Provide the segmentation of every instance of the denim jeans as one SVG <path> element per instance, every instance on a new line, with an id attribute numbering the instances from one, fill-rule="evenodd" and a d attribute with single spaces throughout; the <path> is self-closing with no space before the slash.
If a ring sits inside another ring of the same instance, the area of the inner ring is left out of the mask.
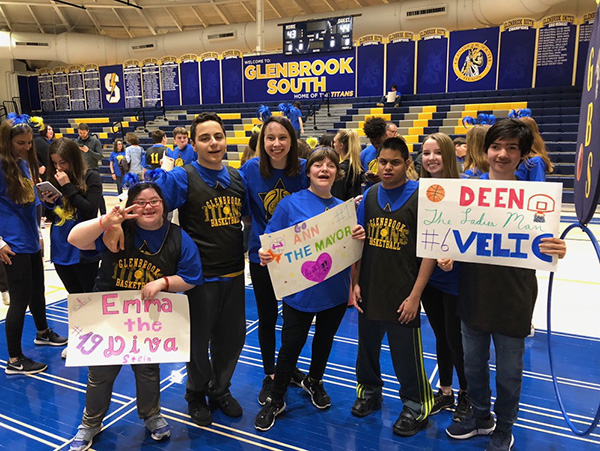
<path id="1" fill-rule="evenodd" d="M 484 332 L 470 328 L 462 321 L 462 335 L 465 364 L 465 372 L 468 383 L 468 394 L 473 407 L 474 416 L 478 418 L 485 418 L 489 415 L 491 407 L 491 395 L 489 369 L 490 349 L 490 342 L 493 337 L 496 355 L 496 387 L 497 395 L 494 409 L 497 419 L 497 430 L 510 431 L 517 418 L 522 385 L 522 380 L 524 364 L 524 338 L 516 338 L 496 333 Z"/>

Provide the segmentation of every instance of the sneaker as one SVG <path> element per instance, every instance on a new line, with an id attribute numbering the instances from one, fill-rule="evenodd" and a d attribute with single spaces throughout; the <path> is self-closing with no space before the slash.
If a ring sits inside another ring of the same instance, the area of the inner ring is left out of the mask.
<path id="1" fill-rule="evenodd" d="M 263 380 L 261 389 L 258 396 L 258 403 L 262 406 L 264 406 L 268 397 L 270 396 L 272 388 L 274 381 L 268 374 Z"/>
<path id="2" fill-rule="evenodd" d="M 453 421 L 459 422 L 471 415 L 472 408 L 467 392 L 459 392 L 458 397 L 457 406 L 453 415 Z"/>
<path id="3" fill-rule="evenodd" d="M 331 400 L 329 396 L 324 389 L 322 380 L 318 381 L 313 381 L 310 377 L 306 377 L 301 384 L 302 388 L 310 395 L 312 404 L 319 409 L 323 410 L 328 408 L 331 404 Z"/>
<path id="4" fill-rule="evenodd" d="M 492 416 L 490 414 L 487 419 L 479 419 L 472 415 L 471 415 L 460 422 L 452 424 L 446 429 L 447 435 L 455 439 L 464 440 L 479 435 L 488 435 L 492 434 L 495 428 L 495 422 Z"/>
<path id="5" fill-rule="evenodd" d="M 410 411 L 406 408 L 404 408 L 401 413 L 399 417 L 393 426 L 393 434 L 404 437 L 414 436 L 416 434 L 421 430 L 426 427 L 428 423 L 428 419 L 427 417 L 421 420 L 417 420 Z"/>
<path id="6" fill-rule="evenodd" d="M 163 416 L 159 413 L 149 418 L 144 420 L 146 428 L 150 431 L 152 439 L 159 441 L 165 438 L 169 438 L 171 434 L 171 428 L 166 421 Z"/>
<path id="7" fill-rule="evenodd" d="M 376 410 L 380 409 L 383 399 L 381 395 L 378 397 L 362 399 L 364 398 L 357 398 L 354 403 L 351 409 L 352 415 L 359 417 L 363 417 L 367 416 Z"/>
<path id="8" fill-rule="evenodd" d="M 69 348 L 65 348 L 61 353 L 61 358 L 66 359 L 67 357 L 67 349 Z"/>
<path id="9" fill-rule="evenodd" d="M 188 411 L 193 421 L 197 424 L 201 426 L 209 426 L 212 422 L 212 414 L 204 396 L 201 396 L 199 400 L 195 400 L 188 403 Z"/>
<path id="10" fill-rule="evenodd" d="M 215 407 L 219 408 L 225 415 L 232 418 L 236 418 L 242 416 L 243 412 L 242 408 L 238 401 L 232 396 L 230 392 L 228 392 L 223 395 L 217 398 L 209 398 L 210 404 Z"/>
<path id="11" fill-rule="evenodd" d="M 377 103 L 376 106 L 381 107 L 385 106 L 384 105 L 383 103 Z"/>
<path id="12" fill-rule="evenodd" d="M 42 333 L 37 332 L 34 341 L 35 345 L 63 346 L 67 344 L 68 340 L 66 337 L 61 337 L 51 329 L 49 327 L 46 332 Z"/>
<path id="13" fill-rule="evenodd" d="M 47 369 L 47 365 L 42 363 L 33 361 L 33 360 L 22 355 L 14 362 L 7 362 L 5 373 L 9 375 L 18 374 L 35 374 L 43 371 Z"/>
<path id="14" fill-rule="evenodd" d="M 450 395 L 445 395 L 441 389 L 434 395 L 434 404 L 430 413 L 430 416 L 438 414 L 441 411 L 445 409 L 449 409 L 453 407 L 455 403 L 454 393 L 448 394 Z"/>
<path id="15" fill-rule="evenodd" d="M 296 367 L 292 376 L 292 378 L 290 381 L 290 385 L 294 385 L 300 388 L 302 388 L 302 382 L 305 378 L 306 376 L 301 370 Z"/>
<path id="16" fill-rule="evenodd" d="M 286 406 L 285 402 L 281 402 L 281 404 L 275 404 L 270 397 L 268 397 L 264 406 L 258 414 L 255 420 L 255 429 L 262 431 L 267 431 L 272 428 L 275 422 L 275 418 L 281 413 L 285 410 Z"/>
<path id="17" fill-rule="evenodd" d="M 102 423 L 100 426 L 91 428 L 81 425 L 78 427 L 78 431 L 76 435 L 73 439 L 70 446 L 70 451 L 82 451 L 86 450 L 90 448 L 93 442 L 93 438 L 99 433 L 102 427 Z"/>
<path id="18" fill-rule="evenodd" d="M 492 435 L 492 437 L 490 442 L 485 451 L 510 451 L 514 443 L 514 437 L 510 431 L 505 431 L 495 430 Z"/>
<path id="19" fill-rule="evenodd" d="M 10 305 L 10 295 L 8 291 L 3 291 L 1 294 L 2 299 L 2 303 L 7 306 Z"/>

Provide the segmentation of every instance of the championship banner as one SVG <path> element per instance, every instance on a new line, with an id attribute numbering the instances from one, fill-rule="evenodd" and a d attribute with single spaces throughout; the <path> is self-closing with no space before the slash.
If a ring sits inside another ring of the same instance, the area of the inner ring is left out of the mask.
<path id="1" fill-rule="evenodd" d="M 584 16 L 580 21 L 578 33 L 578 46 L 577 53 L 576 76 L 575 86 L 583 86 L 584 75 L 586 71 L 586 57 L 588 53 L 591 37 L 593 31 L 596 13 L 592 12 L 584 15 Z"/>
<path id="2" fill-rule="evenodd" d="M 70 109 L 74 111 L 86 109 L 85 92 L 83 74 L 83 67 L 78 65 L 68 66 L 68 79 L 70 102 Z"/>
<path id="3" fill-rule="evenodd" d="M 156 103 L 162 99 L 160 88 L 160 69 L 157 58 L 147 58 L 142 61 L 141 74 L 142 72 L 143 100 L 143 106 L 152 108 L 155 107 Z"/>
<path id="4" fill-rule="evenodd" d="M 221 81 L 219 55 L 215 52 L 207 52 L 200 55 L 200 68 L 201 92 L 202 104 L 221 104 Z"/>
<path id="5" fill-rule="evenodd" d="M 102 109 L 100 77 L 100 73 L 97 65 L 93 64 L 86 64 L 83 69 L 84 88 L 86 100 L 86 105 L 88 110 L 97 110 Z"/>
<path id="6" fill-rule="evenodd" d="M 355 53 L 353 49 L 347 51 L 305 55 L 288 55 L 276 54 L 247 57 L 243 58 L 244 72 L 244 92 L 245 102 L 286 101 L 296 100 L 305 101 L 321 98 L 325 93 L 329 92 L 331 98 L 355 97 Z"/>
<path id="7" fill-rule="evenodd" d="M 111 66 L 101 66 L 99 70 L 102 104 L 104 109 L 120 109 L 125 108 L 125 90 L 123 66 L 121 65 L 115 65 Z"/>
<path id="8" fill-rule="evenodd" d="M 379 35 L 367 35 L 359 38 L 357 42 L 357 96 L 381 96 L 385 89 L 383 84 L 384 80 L 384 60 L 385 46 L 383 42 L 383 36 Z"/>
<path id="9" fill-rule="evenodd" d="M 181 75 L 181 105 L 195 105 L 200 104 L 200 76 L 198 58 L 196 55 L 190 54 L 186 54 L 181 57 L 181 63 L 179 67 Z"/>
<path id="10" fill-rule="evenodd" d="M 125 291 L 70 294 L 68 298 L 69 330 L 69 339 L 66 366 L 88 366 L 157 363 L 188 362 L 190 358 L 190 327 L 188 299 L 186 295 L 162 292 L 158 293 L 153 301 L 141 301 L 141 291 Z"/>
<path id="11" fill-rule="evenodd" d="M 160 59 L 160 88 L 162 95 L 163 104 L 166 106 L 177 106 L 181 105 L 180 78 L 179 64 L 177 58 L 173 56 L 167 56 Z"/>
<path id="12" fill-rule="evenodd" d="M 128 60 L 123 63 L 123 72 L 125 92 L 125 108 L 142 108 L 142 75 L 140 66 L 138 60 Z"/>
<path id="13" fill-rule="evenodd" d="M 447 71 L 448 31 L 440 28 L 432 28 L 421 31 L 418 38 L 417 47 L 417 94 L 446 92 L 447 82 Z"/>
<path id="14" fill-rule="evenodd" d="M 358 224 L 353 200 L 351 199 L 306 221 L 276 232 L 260 236 L 261 246 L 272 254 L 274 259 L 267 267 L 270 275 L 276 297 L 280 299 L 313 286 L 337 274 L 350 266 L 361 258 L 363 245 L 362 241 L 352 239 L 351 230 Z"/>
<path id="15" fill-rule="evenodd" d="M 242 52 L 238 50 L 227 50 L 221 54 L 221 69 L 222 73 L 223 101 L 225 103 L 243 103 L 243 91 L 242 93 L 243 80 L 242 69 L 243 65 Z"/>
<path id="16" fill-rule="evenodd" d="M 417 257 L 443 259 L 555 271 L 558 259 L 540 252 L 539 245 L 542 238 L 559 235 L 563 183 L 484 180 L 442 179 L 421 178 L 419 182 L 419 199 L 417 237 Z"/>
<path id="17" fill-rule="evenodd" d="M 38 75 L 38 82 L 41 108 L 42 112 L 51 111 L 55 111 L 54 93 L 52 71 L 49 69 L 40 69 L 37 71 Z"/>
<path id="18" fill-rule="evenodd" d="M 600 128 L 600 101 L 597 96 L 600 89 L 599 71 L 600 67 L 600 28 L 597 21 L 595 21 L 588 52 L 586 59 L 586 69 L 582 93 L 577 144 L 576 165 L 574 187 L 574 199 L 576 212 L 580 223 L 586 225 L 593 218 L 600 195 L 600 188 L 599 184 L 600 176 Z M 595 13 L 600 12 L 600 6 Z"/>
<path id="19" fill-rule="evenodd" d="M 61 66 L 59 66 L 54 68 L 53 73 L 54 99 L 55 98 L 56 111 L 70 111 L 69 87 L 66 68 Z"/>
<path id="20" fill-rule="evenodd" d="M 400 31 L 388 35 L 386 47 L 386 75 L 385 90 L 387 92 L 392 84 L 396 84 L 400 94 L 414 94 L 415 63 L 416 51 L 415 37 L 413 33 Z"/>
<path id="21" fill-rule="evenodd" d="M 506 21 L 500 28 L 501 40 L 499 56 L 498 89 L 532 88 L 533 79 L 536 39 L 536 23 L 533 19 L 521 18 Z"/>
<path id="22" fill-rule="evenodd" d="M 535 87 L 569 86 L 572 84 L 575 56 L 575 44 L 576 32 L 575 17 L 571 15 L 558 14 L 543 18 L 539 26 L 538 41 L 536 63 L 536 78 Z"/>
<path id="23" fill-rule="evenodd" d="M 449 55 L 448 80 L 448 91 L 453 92 L 483 90 L 496 90 L 496 81 L 499 37 L 499 27 L 459 31 L 450 32 Z"/>

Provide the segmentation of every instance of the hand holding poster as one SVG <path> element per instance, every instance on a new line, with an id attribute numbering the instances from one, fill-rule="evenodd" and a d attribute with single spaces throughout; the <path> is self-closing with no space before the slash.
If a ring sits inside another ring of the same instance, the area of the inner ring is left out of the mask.
<path id="1" fill-rule="evenodd" d="M 418 229 L 417 256 L 427 258 L 447 258 L 456 260 L 554 271 L 558 260 L 538 251 L 541 238 L 559 235 L 562 189 L 562 183 L 450 179 L 421 179 L 419 189 Z"/>
<path id="2" fill-rule="evenodd" d="M 190 344 L 189 308 L 187 295 L 159 292 L 154 301 L 142 301 L 140 291 L 118 291 L 116 292 L 105 292 L 72 294 L 68 296 L 69 322 L 69 340 L 66 366 L 86 366 L 124 364 L 150 363 L 189 362 Z"/>
<path id="3" fill-rule="evenodd" d="M 362 250 L 362 241 L 352 239 L 352 229 L 357 223 L 355 207 L 352 199 L 317 216 L 291 227 L 269 234 L 265 234 L 260 237 L 262 248 L 269 251 L 273 256 L 273 260 L 268 267 L 275 294 L 278 299 L 301 291 L 325 280 L 337 274 L 361 258 Z"/>

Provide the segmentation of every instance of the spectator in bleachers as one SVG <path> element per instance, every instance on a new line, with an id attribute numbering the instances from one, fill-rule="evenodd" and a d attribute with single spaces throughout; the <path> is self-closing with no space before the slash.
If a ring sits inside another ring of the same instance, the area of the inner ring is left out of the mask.
<path id="1" fill-rule="evenodd" d="M 113 151 L 109 158 L 109 163 L 112 179 L 116 182 L 118 195 L 122 194 L 122 179 L 126 172 L 123 170 L 127 165 L 125 155 L 125 146 L 121 140 L 115 140 L 113 146 Z M 126 162 L 123 165 L 123 159 Z"/>
<path id="2" fill-rule="evenodd" d="M 82 156 L 87 168 L 92 169 L 97 169 L 102 158 L 102 145 L 98 138 L 90 134 L 89 127 L 86 123 L 80 123 L 78 126 L 78 137 L 74 140 L 78 145 L 83 154 Z"/>
<path id="3" fill-rule="evenodd" d="M 301 135 L 304 134 L 304 126 L 302 117 L 301 106 L 301 102 L 295 101 L 292 106 L 288 111 L 286 115 L 292 124 L 297 138 L 300 138 Z"/>
<path id="4" fill-rule="evenodd" d="M 463 174 L 464 170 L 465 160 L 467 152 L 467 145 L 465 137 L 459 136 L 454 139 L 453 142 L 455 151 L 456 159 L 457 160 L 459 173 Z"/>
<path id="5" fill-rule="evenodd" d="M 537 122 L 531 117 L 526 116 L 518 119 L 525 123 L 533 135 L 534 140 L 530 151 L 525 156 L 523 160 L 519 165 L 515 174 L 517 179 L 527 181 L 546 181 L 546 175 L 553 172 L 553 165 L 548 155 L 545 143 L 541 136 Z"/>
<path id="6" fill-rule="evenodd" d="M 180 167 L 193 162 L 197 160 L 197 155 L 193 147 L 189 143 L 188 132 L 185 127 L 176 127 L 173 131 L 173 135 L 174 143 L 173 150 L 167 148 L 166 152 L 166 156 L 173 158 L 175 167 Z"/>
<path id="7" fill-rule="evenodd" d="M 467 153 L 465 161 L 464 171 L 461 177 L 466 178 L 477 178 L 489 171 L 489 163 L 486 156 L 484 146 L 486 131 L 491 127 L 488 125 L 473 125 L 468 131 L 466 137 L 467 149 Z"/>
<path id="8" fill-rule="evenodd" d="M 333 148 L 333 144 L 336 133 L 326 132 L 319 139 L 318 145 Z"/>
<path id="9" fill-rule="evenodd" d="M 335 181 L 332 187 L 331 192 L 334 196 L 344 201 L 357 196 L 361 194 L 361 186 L 364 180 L 364 173 L 360 161 L 360 143 L 358 135 L 353 129 L 341 129 L 334 137 L 333 147 L 340 159 L 340 171 L 341 179 Z"/>
<path id="10" fill-rule="evenodd" d="M 388 121 L 387 123 L 386 121 L 386 138 L 396 137 L 400 137 L 399 132 L 398 134 L 398 129 L 397 125 L 393 122 L 392 121 Z"/>
<path id="11" fill-rule="evenodd" d="M 308 159 L 308 158 L 310 154 L 313 150 L 307 142 L 303 139 L 298 139 L 298 157 L 304 159 Z"/>
<path id="12" fill-rule="evenodd" d="M 377 158 L 380 146 L 386 138 L 387 128 L 386 120 L 380 117 L 371 117 L 365 121 L 363 129 L 364 132 L 371 144 L 361 151 L 360 160 L 367 180 L 369 184 L 376 183 L 380 181 L 377 171 L 378 171 Z"/>
<path id="13" fill-rule="evenodd" d="M 143 171 L 144 150 L 139 145 L 139 137 L 134 133 L 130 132 L 126 134 L 126 141 L 130 144 L 126 148 L 126 159 L 129 165 L 129 172 L 136 174 L 141 180 Z"/>
<path id="14" fill-rule="evenodd" d="M 157 169 L 161 167 L 162 161 L 164 155 L 168 149 L 166 146 L 167 140 L 166 133 L 158 128 L 152 133 L 153 145 L 145 151 L 145 164 L 144 166 L 146 170 L 152 170 Z"/>
<path id="15" fill-rule="evenodd" d="M 397 84 L 392 84 L 388 93 L 383 95 L 377 104 L 377 106 L 389 106 L 393 105 L 394 107 L 398 107 L 400 103 L 401 96 L 397 89 Z"/>
<path id="16" fill-rule="evenodd" d="M 34 145 L 38 159 L 40 175 L 43 180 L 46 180 L 46 173 L 49 162 L 48 151 L 51 144 L 54 140 L 54 131 L 52 125 L 46 124 L 40 128 L 38 135 L 34 137 Z"/>

